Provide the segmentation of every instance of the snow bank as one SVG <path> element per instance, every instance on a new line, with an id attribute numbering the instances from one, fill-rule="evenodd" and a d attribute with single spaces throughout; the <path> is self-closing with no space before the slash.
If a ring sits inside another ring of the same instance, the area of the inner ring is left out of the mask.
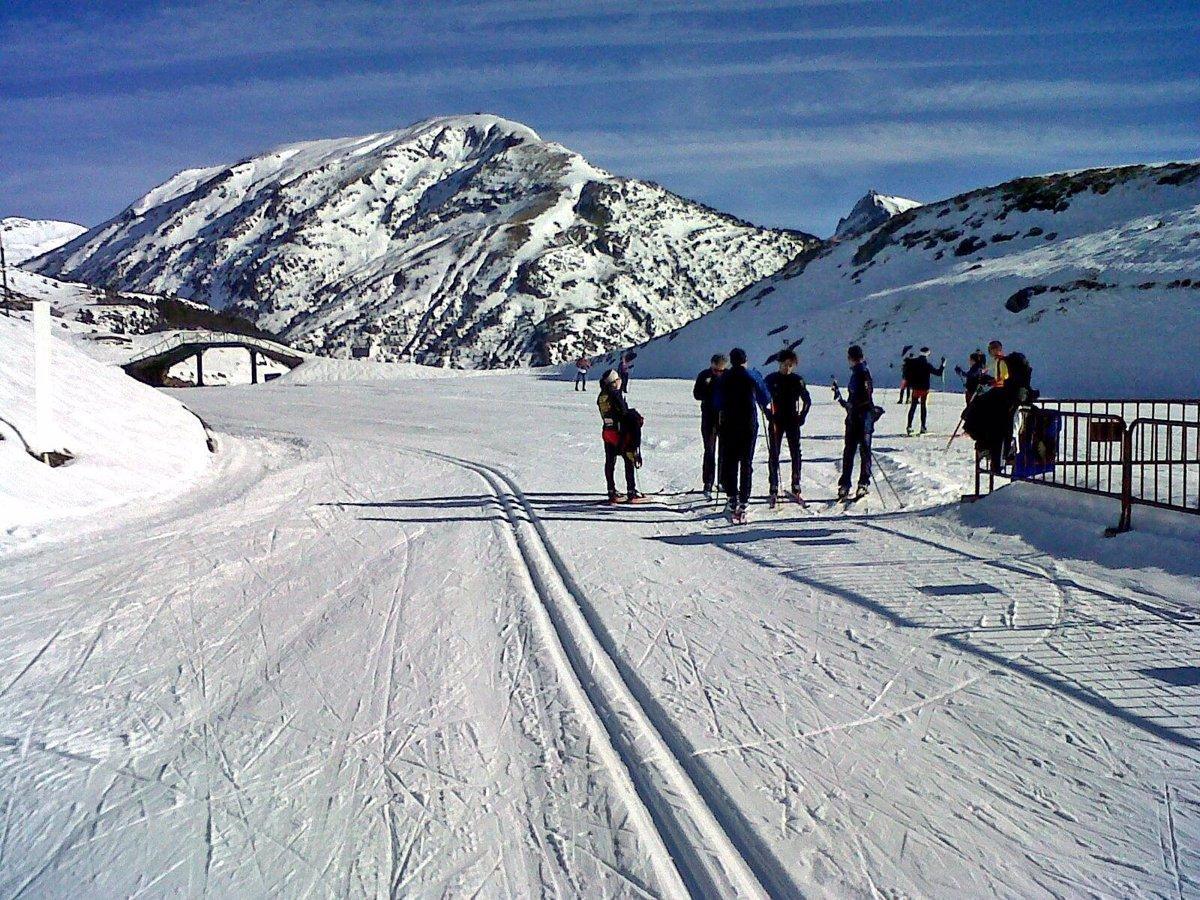
<path id="1" fill-rule="evenodd" d="M 296 384 L 313 384 L 330 382 L 423 379 L 451 377 L 461 377 L 461 371 L 407 363 L 378 362 L 366 360 L 338 359 L 314 357 L 306 360 L 294 369 L 280 377 L 278 381 Z"/>
<path id="2" fill-rule="evenodd" d="M 172 399 L 129 378 L 118 369 L 94 362 L 61 337 L 53 340 L 52 365 L 55 376 L 54 414 L 59 445 L 76 456 L 68 465 L 53 469 L 26 455 L 20 435 L 31 437 L 34 423 L 32 326 L 25 320 L 0 318 L 0 414 L 6 422 L 0 426 L 6 440 L 0 442 L 0 534 L 133 501 L 142 502 L 175 494 L 195 481 L 207 466 L 209 458 L 204 431 L 197 418 Z"/>
<path id="3" fill-rule="evenodd" d="M 1114 581 L 1123 571 L 1145 582 L 1151 570 L 1192 577 L 1200 588 L 1200 517 L 1138 505 L 1133 508 L 1132 531 L 1109 538 L 1103 536 L 1106 528 L 1116 525 L 1121 511 L 1118 499 L 1084 494 L 1028 483 L 1012 483 L 976 503 L 959 508 L 955 514 L 965 525 L 988 528 L 996 535 L 1012 535 L 1054 557 L 1085 560 L 1105 565 Z"/>

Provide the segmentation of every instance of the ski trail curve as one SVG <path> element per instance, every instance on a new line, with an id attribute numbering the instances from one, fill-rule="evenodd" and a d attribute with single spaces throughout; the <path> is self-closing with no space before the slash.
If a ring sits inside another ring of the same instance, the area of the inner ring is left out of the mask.
<path id="1" fill-rule="evenodd" d="M 654 859 L 654 867 L 665 893 L 671 896 L 735 896 L 766 899 L 770 896 L 746 859 L 727 834 L 707 802 L 631 690 L 588 621 L 572 579 L 523 493 L 508 475 L 481 463 L 423 449 L 415 451 L 468 470 L 479 476 L 500 503 L 509 527 L 505 532 L 516 542 L 516 559 L 528 575 L 537 603 L 533 612 L 545 634 L 546 643 L 585 722 L 592 731 L 598 747 Z"/>

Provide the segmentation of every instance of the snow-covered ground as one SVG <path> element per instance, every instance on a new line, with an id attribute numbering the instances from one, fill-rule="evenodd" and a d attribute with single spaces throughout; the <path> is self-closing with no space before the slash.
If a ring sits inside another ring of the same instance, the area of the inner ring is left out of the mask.
<path id="1" fill-rule="evenodd" d="M 822 386 L 806 432 L 804 482 L 811 509 L 752 507 L 750 525 L 731 528 L 692 493 L 698 479 L 697 420 L 687 381 L 634 381 L 630 400 L 647 416 L 644 486 L 668 491 L 641 508 L 603 506 L 596 396 L 546 374 L 502 373 L 450 378 L 291 383 L 178 392 L 224 435 L 211 472 L 183 496 L 111 513 L 81 540 L 71 529 L 36 544 L 9 538 L 0 564 L 0 895 L 216 895 L 755 896 L 1187 896 L 1200 890 L 1200 729 L 1195 630 L 1200 613 L 1200 554 L 1176 517 L 1175 536 L 1101 538 L 1117 514 L 1064 493 L 1004 491 L 971 507 L 955 502 L 969 479 L 969 447 L 944 448 L 961 400 L 934 395 L 930 437 L 900 438 L 901 410 L 889 400 L 876 448 L 907 508 L 872 495 L 847 513 L 831 504 L 841 416 Z"/>
<path id="2" fill-rule="evenodd" d="M 75 526 L 63 522 L 115 506 L 177 494 L 197 480 L 210 464 L 205 433 L 200 421 L 174 400 L 81 353 L 72 340 L 56 335 L 51 343 L 53 433 L 39 437 L 35 433 L 33 330 L 24 318 L 0 318 L 0 433 L 5 439 L 0 444 L 0 539 L 29 537 L 32 529 L 58 528 L 60 534 Z M 28 455 L 27 441 L 35 451 L 67 450 L 75 457 L 66 465 L 52 469 Z"/>

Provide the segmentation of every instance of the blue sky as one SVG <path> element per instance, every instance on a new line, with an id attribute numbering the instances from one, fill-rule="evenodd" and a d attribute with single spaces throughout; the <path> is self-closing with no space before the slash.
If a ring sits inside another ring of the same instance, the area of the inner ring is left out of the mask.
<path id="1" fill-rule="evenodd" d="M 181 168 L 227 162 L 289 141 L 389 130 L 432 115 L 484 111 L 519 120 L 614 172 L 655 180 L 680 193 L 763 224 L 797 227 L 824 235 L 868 187 L 928 201 L 1023 174 L 1094 165 L 1200 157 L 1200 0 L 1144 3 L 1070 0 L 1023 2 L 856 0 L 495 0 L 345 3 L 287 0 L 144 2 L 6 0 L 0 14 L 0 213 L 99 223 Z"/>

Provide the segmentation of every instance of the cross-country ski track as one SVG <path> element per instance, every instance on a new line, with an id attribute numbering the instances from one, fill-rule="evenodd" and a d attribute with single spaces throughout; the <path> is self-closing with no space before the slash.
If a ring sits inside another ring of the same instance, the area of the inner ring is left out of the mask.
<path id="1" fill-rule="evenodd" d="M 939 395 L 930 410 L 936 437 L 901 439 L 886 416 L 876 446 L 909 510 L 873 495 L 845 511 L 831 503 L 841 420 L 822 388 L 805 434 L 804 488 L 811 508 L 752 506 L 750 524 L 733 528 L 695 494 L 698 422 L 684 382 L 636 382 L 630 399 L 647 417 L 645 487 L 665 490 L 640 507 L 603 507 L 596 395 L 534 374 L 495 374 L 390 382 L 266 385 L 176 392 L 214 427 L 221 447 L 204 479 L 171 500 L 11 536 L 0 554 L 0 896 L 684 896 L 1191 895 L 1200 890 L 1200 700 L 1195 687 L 1160 677 L 1196 665 L 1198 565 L 1185 551 L 1144 570 L 1097 555 L 1142 546 L 1096 540 L 1093 552 L 1061 553 L 1052 529 L 1013 528 L 997 502 L 961 508 L 968 447 L 943 450 L 960 401 Z"/>

